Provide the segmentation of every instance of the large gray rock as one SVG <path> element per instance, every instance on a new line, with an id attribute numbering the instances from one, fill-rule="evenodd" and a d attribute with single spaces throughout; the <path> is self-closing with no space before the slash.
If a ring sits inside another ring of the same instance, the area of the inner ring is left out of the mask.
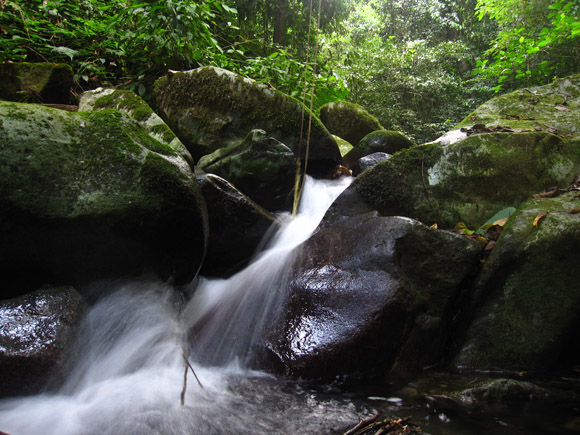
<path id="1" fill-rule="evenodd" d="M 354 148 L 344 155 L 343 161 L 346 166 L 351 167 L 361 158 L 377 152 L 383 152 L 391 155 L 403 149 L 409 148 L 415 145 L 405 136 L 401 133 L 394 131 L 378 130 L 368 134 L 357 143 Z"/>
<path id="2" fill-rule="evenodd" d="M 159 79 L 155 85 L 155 95 L 161 116 L 184 143 L 196 160 L 221 148 L 240 143 L 252 129 L 261 129 L 287 146 L 304 161 L 306 149 L 306 135 L 309 113 L 307 108 L 304 113 L 305 126 L 301 144 L 302 105 L 297 101 L 273 89 L 223 69 L 212 67 L 204 67 L 193 70 L 174 73 Z M 341 160 L 340 152 L 333 138 L 317 118 L 313 117 L 310 143 L 309 164 L 310 172 L 319 173 L 331 171 Z"/>
<path id="3" fill-rule="evenodd" d="M 18 395 L 36 392 L 48 381 L 50 375 L 58 377 L 60 369 L 64 361 L 69 345 L 84 311 L 84 303 L 79 293 L 71 286 L 64 287 L 47 287 L 30 294 L 8 300 L 0 301 L 0 385 L 1 383 L 0 396 Z"/>
<path id="4" fill-rule="evenodd" d="M 208 208 L 209 226 L 208 248 L 201 272 L 204 276 L 219 276 L 230 275 L 245 266 L 255 253 L 266 233 L 276 222 L 276 217 L 271 213 L 258 205 L 225 180 L 213 174 L 199 175 L 198 180 Z"/>
<path id="5" fill-rule="evenodd" d="M 429 225 L 435 223 L 444 228 L 453 228 L 459 221 L 471 228 L 477 228 L 499 211 L 509 206 L 516 207 L 531 195 L 556 186 L 567 187 L 580 171 L 580 79 L 578 75 L 546 86 L 515 92 L 490 101 L 477 110 L 462 123 L 468 131 L 450 135 L 438 142 L 413 147 L 399 152 L 390 159 L 361 174 L 349 188 L 351 197 L 358 196 L 357 209 L 353 211 L 340 198 L 335 205 L 344 214 L 356 214 L 366 210 L 377 210 L 384 215 L 402 215 L 415 218 Z M 473 125 L 481 121 L 489 122 L 490 127 Z"/>
<path id="6" fill-rule="evenodd" d="M 205 245 L 205 204 L 197 183 L 187 163 L 170 148 L 155 140 L 134 121 L 118 111 L 109 109 L 87 113 L 73 113 L 26 104 L 0 102 L 0 238 L 0 274 L 3 285 L 2 296 L 6 297 L 47 282 L 80 284 L 93 279 L 139 272 L 146 267 L 151 267 L 165 278 L 173 276 L 177 282 L 185 282 L 192 278 L 200 264 Z"/>
<path id="7" fill-rule="evenodd" d="M 383 128 L 375 117 L 367 112 L 362 106 L 353 103 L 345 102 L 331 102 L 321 107 L 320 112 L 320 118 L 323 123 L 331 133 L 340 137 L 350 143 L 355 145 L 367 135 L 372 132 Z"/>
<path id="8" fill-rule="evenodd" d="M 297 167 L 294 154 L 287 146 L 266 134 L 263 130 L 253 130 L 247 136 L 243 142 L 216 151 L 201 158 L 198 163 L 199 168 L 206 172 L 215 174 L 229 181 L 238 189 L 257 203 L 266 208 L 273 211 L 292 208 L 292 193 L 294 186 Z"/>
<path id="9" fill-rule="evenodd" d="M 472 306 L 476 311 L 475 317 L 468 330 L 466 339 L 453 364 L 461 368 L 481 370 L 494 369 L 517 371 L 547 371 L 556 363 L 563 352 L 577 348 L 578 326 L 580 322 L 580 283 L 576 269 L 580 261 L 580 214 L 576 213 L 580 205 L 573 192 L 555 198 L 533 199 L 526 202 L 511 216 L 493 250 L 484 265 L 473 292 Z M 535 226 L 534 221 L 544 213 L 548 214 Z"/>
<path id="10" fill-rule="evenodd" d="M 442 355 L 447 339 L 453 304 L 466 278 L 478 263 L 481 245 L 469 239 L 452 233 L 429 228 L 416 221 L 401 217 L 382 217 L 369 214 L 346 219 L 321 230 L 306 242 L 295 265 L 289 295 L 287 315 L 279 328 L 273 332 L 267 345 L 273 365 L 291 375 L 327 379 L 346 374 L 383 375 L 387 373 L 393 379 L 409 379 L 425 366 L 438 360 Z"/>

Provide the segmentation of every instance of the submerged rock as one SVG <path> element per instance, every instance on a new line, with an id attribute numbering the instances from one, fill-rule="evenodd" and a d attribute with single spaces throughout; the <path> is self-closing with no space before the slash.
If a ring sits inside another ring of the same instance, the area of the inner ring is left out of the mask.
<path id="1" fill-rule="evenodd" d="M 69 345 L 84 311 L 83 301 L 79 293 L 71 286 L 64 287 L 46 287 L 33 293 L 9 300 L 0 301 L 0 382 L 2 386 L 0 396 L 20 395 L 37 392 L 45 384 L 50 374 L 57 375 L 65 357 Z"/>
<path id="2" fill-rule="evenodd" d="M 463 369 L 487 370 L 487 369 L 542 372 L 551 369 L 567 347 L 575 347 L 580 323 L 580 282 L 577 275 L 577 266 L 580 261 L 580 214 L 576 213 L 580 203 L 574 192 L 554 198 L 532 199 L 526 202 L 511 216 L 477 280 L 471 304 L 475 312 L 475 317 L 467 332 L 467 337 L 453 364 Z"/>
<path id="3" fill-rule="evenodd" d="M 19 102 L 38 103 L 67 104 L 70 102 L 70 94 L 73 83 L 73 73 L 72 69 L 69 65 L 56 63 L 36 63 L 20 62 L 18 63 L 10 63 L 0 64 L 0 99 Z"/>
<path id="4" fill-rule="evenodd" d="M 208 248 L 201 273 L 207 276 L 219 276 L 230 275 L 245 266 L 255 253 L 264 236 L 276 221 L 276 217 L 271 213 L 258 205 L 225 180 L 213 174 L 197 176 L 208 208 L 209 230 Z"/>
<path id="5" fill-rule="evenodd" d="M 344 164 L 351 167 L 361 158 L 377 152 L 383 152 L 391 155 L 401 150 L 415 146 L 404 134 L 395 131 L 379 130 L 368 134 L 357 143 L 351 151 L 344 155 Z"/>
<path id="6" fill-rule="evenodd" d="M 455 298 L 479 260 L 480 244 L 452 233 L 431 229 L 413 220 L 400 217 L 382 217 L 369 214 L 346 219 L 319 231 L 305 243 L 295 265 L 290 289 L 287 314 L 282 324 L 272 335 L 268 344 L 271 360 L 282 370 L 295 376 L 329 379 L 343 374 L 388 375 L 393 379 L 409 379 L 425 366 L 438 360 L 444 351 Z"/>
<path id="7" fill-rule="evenodd" d="M 322 122 L 331 133 L 340 137 L 352 144 L 355 145 L 368 134 L 374 131 L 383 129 L 378 120 L 361 106 L 353 103 L 345 102 L 332 102 L 323 106 L 320 110 L 320 118 Z"/>
<path id="8" fill-rule="evenodd" d="M 206 172 L 215 174 L 229 181 L 238 189 L 262 206 L 273 211 L 284 209 L 289 210 L 292 206 L 292 192 L 294 187 L 296 172 L 296 160 L 294 154 L 288 147 L 272 137 L 268 137 L 264 130 L 252 130 L 241 143 L 220 149 L 209 155 L 202 157 L 197 165 Z"/>
<path id="9" fill-rule="evenodd" d="M 141 272 L 144 267 L 151 267 L 165 278 L 174 277 L 178 283 L 192 278 L 200 264 L 204 249 L 206 211 L 199 187 L 187 163 L 169 147 L 155 140 L 138 124 L 122 113 L 111 109 L 85 113 L 73 113 L 27 104 L 0 102 L 0 240 L 0 272 L 4 298 L 46 282 L 79 284 L 94 279 Z"/>
<path id="10" fill-rule="evenodd" d="M 174 73 L 159 79 L 155 85 L 155 95 L 161 115 L 186 146 L 196 160 L 221 148 L 227 147 L 241 142 L 251 130 L 261 129 L 290 148 L 294 154 L 304 160 L 306 151 L 306 127 L 300 141 L 303 107 L 299 102 L 275 90 L 229 71 L 214 67 L 202 67 L 194 70 Z M 309 155 L 309 173 L 324 173 L 330 171 L 342 160 L 335 140 L 317 118 L 313 116 Z M 309 111 L 304 108 L 304 120 L 307 127 Z"/>
<path id="11" fill-rule="evenodd" d="M 171 148 L 188 162 L 193 169 L 195 163 L 190 153 L 162 119 L 155 113 L 146 102 L 133 92 L 128 90 L 109 89 L 99 88 L 98 89 L 85 92 L 80 96 L 78 112 L 86 112 L 100 110 L 107 108 L 116 109 L 127 114 L 141 125 L 153 139 Z"/>

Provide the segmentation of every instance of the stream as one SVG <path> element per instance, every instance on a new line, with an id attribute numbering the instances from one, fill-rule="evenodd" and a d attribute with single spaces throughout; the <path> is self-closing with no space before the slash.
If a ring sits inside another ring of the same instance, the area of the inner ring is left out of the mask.
<path id="1" fill-rule="evenodd" d="M 51 381 L 45 392 L 34 396 L 4 399 L 0 403 L 0 430 L 12 435 L 157 434 L 328 434 L 341 433 L 379 410 L 391 418 L 411 415 L 424 432 L 434 434 L 533 433 L 507 420 L 488 416 L 479 420 L 472 416 L 457 416 L 429 404 L 416 395 L 412 385 L 393 393 L 378 385 L 348 391 L 337 385 L 313 386 L 250 369 L 252 362 L 252 349 L 274 319 L 283 312 L 285 279 L 297 247 L 313 233 L 330 204 L 351 182 L 346 178 L 338 182 L 321 181 L 308 178 L 297 218 L 281 215 L 281 229 L 264 243 L 264 247 L 246 269 L 225 280 L 199 279 L 189 291 L 194 295 L 187 303 L 171 286 L 152 277 L 94 283 L 82 292 L 92 304 L 80 328 L 78 339 L 62 374 Z M 199 381 L 185 365 L 184 349 Z"/>

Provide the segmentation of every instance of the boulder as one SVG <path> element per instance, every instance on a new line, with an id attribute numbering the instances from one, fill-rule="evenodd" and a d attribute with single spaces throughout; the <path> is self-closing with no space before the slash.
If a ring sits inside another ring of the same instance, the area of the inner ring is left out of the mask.
<path id="1" fill-rule="evenodd" d="M 288 147 L 272 137 L 268 137 L 264 130 L 252 130 L 242 142 L 216 151 L 201 158 L 198 163 L 198 167 L 206 172 L 215 174 L 227 180 L 246 195 L 262 206 L 273 211 L 284 209 L 289 210 L 292 206 L 292 192 L 294 187 L 296 172 L 296 160 L 294 154 Z"/>
<path id="2" fill-rule="evenodd" d="M 85 92 L 80 96 L 79 102 L 78 111 L 85 112 L 99 110 L 107 108 L 116 109 L 128 115 L 140 124 L 148 133 L 155 140 L 171 148 L 188 162 L 193 169 L 195 163 L 190 153 L 162 119 L 156 114 L 146 102 L 132 91 L 125 90 L 98 88 L 98 89 Z"/>
<path id="3" fill-rule="evenodd" d="M 380 162 L 388 160 L 392 155 L 382 152 L 376 152 L 360 158 L 351 166 L 353 176 L 357 176 L 365 170 L 373 167 Z"/>
<path id="4" fill-rule="evenodd" d="M 371 376 L 389 374 L 390 379 L 409 379 L 424 367 L 438 360 L 445 349 L 455 298 L 478 262 L 482 246 L 470 239 L 449 232 L 432 229 L 416 221 L 402 217 L 381 217 L 372 213 L 349 218 L 320 230 L 304 244 L 293 269 L 286 317 L 274 331 L 265 345 L 270 365 L 288 374 L 303 377 L 329 379 L 345 374 Z"/>
<path id="5" fill-rule="evenodd" d="M 33 63 L 24 62 L 20 63 L 10 63 L 0 64 L 0 76 L 2 79 L 0 82 L 0 99 L 19 102 L 62 104 L 68 104 L 70 101 L 70 94 L 73 83 L 73 72 L 71 67 L 65 64 L 51 63 Z"/>
<path id="6" fill-rule="evenodd" d="M 340 137 L 352 144 L 356 144 L 368 134 L 372 132 L 383 128 L 375 117 L 367 112 L 362 106 L 353 103 L 345 102 L 331 102 L 321 107 L 320 112 L 320 118 L 322 122 L 331 133 Z"/>
<path id="7" fill-rule="evenodd" d="M 415 145 L 405 136 L 401 133 L 395 131 L 379 130 L 370 133 L 363 138 L 344 156 L 343 161 L 346 166 L 351 167 L 361 158 L 377 152 L 381 152 L 389 154 L 393 154 L 403 149 L 409 148 Z"/>
<path id="8" fill-rule="evenodd" d="M 264 85 L 226 70 L 214 67 L 202 67 L 194 70 L 173 73 L 156 81 L 154 93 L 161 116 L 178 136 L 196 160 L 221 148 L 240 143 L 252 129 L 261 129 L 267 131 L 268 135 L 283 143 L 304 161 L 307 141 L 306 133 L 309 115 L 309 111 L 296 100 Z M 317 118 L 313 116 L 311 133 L 308 165 L 310 173 L 325 173 L 330 171 L 342 160 L 335 140 Z M 305 126 L 301 140 L 301 130 L 302 120 Z"/>
<path id="9" fill-rule="evenodd" d="M 454 131 L 435 142 L 402 150 L 385 162 L 360 175 L 343 196 L 352 201 L 356 195 L 356 209 L 351 211 L 342 198 L 338 199 L 331 214 L 356 214 L 364 211 L 377 210 L 384 215 L 401 215 L 415 218 L 429 225 L 436 223 L 443 228 L 452 228 L 461 221 L 471 228 L 477 228 L 497 212 L 507 207 L 517 207 L 531 195 L 553 187 L 567 187 L 580 171 L 580 127 L 578 115 L 580 105 L 579 74 L 546 86 L 519 91 L 499 97 L 485 104 L 462 122 L 460 127 L 484 120 L 491 123 L 489 128 L 482 124 Z M 548 128 L 553 116 L 557 120 L 555 129 Z M 492 123 L 506 124 L 505 129 Z"/>
<path id="10" fill-rule="evenodd" d="M 203 256 L 207 215 L 199 187 L 187 163 L 170 148 L 152 138 L 141 126 L 121 112 L 110 109 L 85 113 L 74 113 L 28 104 L 0 102 L 0 240 L 0 272 L 4 297 L 12 296 L 46 282 L 80 284 L 94 279 L 141 272 L 145 267 L 151 267 L 164 278 L 172 276 L 178 282 L 186 282 L 194 276 Z"/>
<path id="11" fill-rule="evenodd" d="M 228 276 L 244 267 L 255 253 L 264 236 L 276 221 L 276 216 L 261 207 L 239 191 L 227 181 L 213 174 L 205 174 L 197 177 L 207 204 L 209 221 L 209 231 L 208 248 L 201 272 L 204 276 Z"/>
<path id="12" fill-rule="evenodd" d="M 548 370 L 556 364 L 563 352 L 568 352 L 567 348 L 576 349 L 580 322 L 580 284 L 577 274 L 577 266 L 580 260 L 580 216 L 577 212 L 580 204 L 574 191 L 554 198 L 532 199 L 526 202 L 510 217 L 483 268 L 472 293 L 471 307 L 476 314 L 467 332 L 465 341 L 454 361 L 454 365 L 465 370 L 474 369 L 478 370 L 497 369 L 501 370 L 539 372 Z"/>
<path id="13" fill-rule="evenodd" d="M 32 293 L 12 299 L 0 301 L 0 382 L 2 386 L 0 396 L 22 395 L 38 392 L 48 380 L 50 375 L 58 377 L 62 365 L 76 328 L 84 312 L 84 303 L 79 293 L 69 285 L 62 287 L 45 287 Z"/>

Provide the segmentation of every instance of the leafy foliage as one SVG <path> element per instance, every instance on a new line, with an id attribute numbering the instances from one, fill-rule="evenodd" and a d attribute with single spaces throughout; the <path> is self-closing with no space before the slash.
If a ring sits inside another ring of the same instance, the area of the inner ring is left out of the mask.
<path id="1" fill-rule="evenodd" d="M 478 0 L 478 18 L 491 17 L 503 27 L 486 53 L 487 58 L 478 62 L 477 72 L 491 76 L 498 76 L 499 85 L 494 90 L 498 91 L 503 87 L 512 88 L 533 83 L 546 83 L 554 77 L 572 73 L 578 70 L 580 55 L 580 46 L 578 42 L 580 35 L 580 3 L 576 0 L 533 0 L 528 2 L 489 0 Z"/>

